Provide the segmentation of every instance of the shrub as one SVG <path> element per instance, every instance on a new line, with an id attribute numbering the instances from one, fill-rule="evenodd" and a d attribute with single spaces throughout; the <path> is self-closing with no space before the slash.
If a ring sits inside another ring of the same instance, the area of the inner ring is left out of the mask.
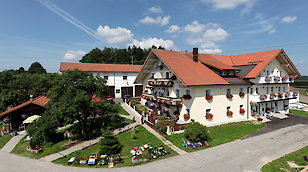
<path id="1" fill-rule="evenodd" d="M 99 144 L 100 150 L 100 154 L 108 154 L 106 155 L 116 154 L 121 152 L 122 146 L 119 142 L 117 138 L 112 135 L 114 134 L 110 131 L 106 131 L 102 136 L 103 136 L 100 141 Z"/>
<path id="2" fill-rule="evenodd" d="M 184 130 L 184 137 L 188 139 L 189 141 L 193 142 L 197 142 L 205 140 L 210 140 L 210 135 L 209 137 L 208 131 L 206 126 L 204 126 L 198 122 L 192 122 L 187 125 Z"/>

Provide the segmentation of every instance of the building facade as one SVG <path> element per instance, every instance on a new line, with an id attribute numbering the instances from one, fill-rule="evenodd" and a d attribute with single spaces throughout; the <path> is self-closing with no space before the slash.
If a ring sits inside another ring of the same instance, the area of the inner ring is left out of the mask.
<path id="1" fill-rule="evenodd" d="M 288 108 L 289 100 L 295 98 L 297 94 L 289 91 L 289 83 L 293 82 L 300 74 L 282 49 L 256 53 L 234 56 L 228 56 L 205 54 L 199 54 L 196 48 L 193 53 L 161 50 L 153 50 L 149 55 L 134 83 L 136 83 L 144 85 L 144 91 L 141 97 L 141 103 L 171 118 L 179 118 L 178 123 L 185 123 L 193 119 L 205 125 L 210 126 L 233 122 L 248 120 L 255 118 L 270 118 L 275 113 L 288 113 Z"/>
<path id="2" fill-rule="evenodd" d="M 142 66 L 140 65 L 115 64 L 108 64 L 86 63 L 73 63 L 61 62 L 60 67 L 60 72 L 67 70 L 72 70 L 76 69 L 92 73 L 95 76 L 99 75 L 101 77 L 105 80 L 106 80 L 106 83 L 109 88 L 109 96 L 117 98 L 120 98 L 126 96 L 132 96 L 130 97 L 140 96 L 144 87 L 140 84 L 134 84 L 134 81 L 140 70 Z"/>

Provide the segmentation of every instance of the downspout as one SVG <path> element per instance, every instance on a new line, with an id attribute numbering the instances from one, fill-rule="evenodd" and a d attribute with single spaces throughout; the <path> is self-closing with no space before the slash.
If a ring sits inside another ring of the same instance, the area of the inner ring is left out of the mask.
<path id="1" fill-rule="evenodd" d="M 251 105 L 250 104 L 249 98 L 250 94 L 249 95 L 250 91 L 249 93 L 250 88 L 254 85 L 251 85 L 251 86 L 247 88 L 247 119 L 249 119 L 249 115 L 250 113 L 249 109 Z"/>

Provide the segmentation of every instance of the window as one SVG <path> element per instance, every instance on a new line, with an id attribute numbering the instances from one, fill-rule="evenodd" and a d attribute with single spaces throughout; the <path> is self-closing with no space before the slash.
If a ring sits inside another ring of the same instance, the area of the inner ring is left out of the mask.
<path id="1" fill-rule="evenodd" d="M 169 72 L 166 72 L 166 77 L 168 80 L 169 76 Z"/>
<path id="2" fill-rule="evenodd" d="M 206 113 L 210 113 L 211 109 L 206 109 Z"/>
<path id="3" fill-rule="evenodd" d="M 227 75 L 227 71 L 226 70 L 222 70 L 222 76 L 226 76 Z"/>
<path id="4" fill-rule="evenodd" d="M 175 89 L 175 91 L 176 97 L 180 97 L 180 90 L 179 89 Z"/>
<path id="5" fill-rule="evenodd" d="M 250 94 L 253 94 L 254 92 L 254 90 L 252 86 L 250 89 Z"/>
<path id="6" fill-rule="evenodd" d="M 123 76 L 123 80 L 127 80 L 127 76 Z"/>
<path id="7" fill-rule="evenodd" d="M 185 90 L 185 95 L 190 95 L 190 90 L 188 89 Z"/>
<path id="8" fill-rule="evenodd" d="M 278 88 L 278 92 L 281 92 L 281 87 L 279 86 Z"/>
<path id="9" fill-rule="evenodd" d="M 271 93 L 275 92 L 274 91 L 274 87 L 271 87 Z"/>
<path id="10" fill-rule="evenodd" d="M 238 106 L 240 107 L 241 110 L 243 107 L 243 105 Z"/>
<path id="11" fill-rule="evenodd" d="M 116 93 L 120 93 L 120 89 L 116 89 Z"/>
<path id="12" fill-rule="evenodd" d="M 280 77 L 284 76 L 283 75 L 282 71 L 280 71 Z"/>
<path id="13" fill-rule="evenodd" d="M 270 76 L 270 70 L 267 70 L 266 76 Z"/>
<path id="14" fill-rule="evenodd" d="M 154 78 L 155 73 L 153 71 L 151 74 L 151 78 Z"/>
<path id="15" fill-rule="evenodd" d="M 228 88 L 226 91 L 226 94 L 232 94 L 231 89 L 232 88 Z"/>
<path id="16" fill-rule="evenodd" d="M 166 96 L 169 97 L 169 89 L 167 87 L 166 92 Z"/>
<path id="17" fill-rule="evenodd" d="M 234 70 L 229 70 L 228 73 L 229 76 L 234 76 L 235 74 Z"/>
<path id="18" fill-rule="evenodd" d="M 227 111 L 231 110 L 231 106 L 227 106 Z"/>
<path id="19" fill-rule="evenodd" d="M 283 87 L 283 92 L 286 92 L 286 86 Z"/>
<path id="20" fill-rule="evenodd" d="M 206 95 L 207 96 L 213 95 L 212 94 L 212 90 L 210 89 L 206 89 L 205 93 Z"/>
<path id="21" fill-rule="evenodd" d="M 256 87 L 256 94 L 259 94 L 259 87 Z"/>
<path id="22" fill-rule="evenodd" d="M 190 113 L 190 109 L 188 108 L 186 108 L 187 113 Z"/>
<path id="23" fill-rule="evenodd" d="M 108 80 L 108 76 L 104 76 L 104 80 L 108 81 L 106 80 Z"/>
<path id="24" fill-rule="evenodd" d="M 267 87 L 266 90 L 266 94 L 269 94 L 269 87 Z"/>
<path id="25" fill-rule="evenodd" d="M 244 88 L 239 88 L 239 93 L 244 93 Z"/>

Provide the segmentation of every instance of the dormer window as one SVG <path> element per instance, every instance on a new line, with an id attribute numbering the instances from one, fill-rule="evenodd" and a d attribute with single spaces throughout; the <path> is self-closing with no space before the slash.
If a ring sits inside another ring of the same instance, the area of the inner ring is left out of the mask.
<path id="1" fill-rule="evenodd" d="M 226 70 L 222 70 L 221 74 L 223 75 L 221 76 L 227 76 L 227 71 Z"/>
<path id="2" fill-rule="evenodd" d="M 233 70 L 229 70 L 228 72 L 228 76 L 234 76 L 235 75 L 235 71 Z"/>

